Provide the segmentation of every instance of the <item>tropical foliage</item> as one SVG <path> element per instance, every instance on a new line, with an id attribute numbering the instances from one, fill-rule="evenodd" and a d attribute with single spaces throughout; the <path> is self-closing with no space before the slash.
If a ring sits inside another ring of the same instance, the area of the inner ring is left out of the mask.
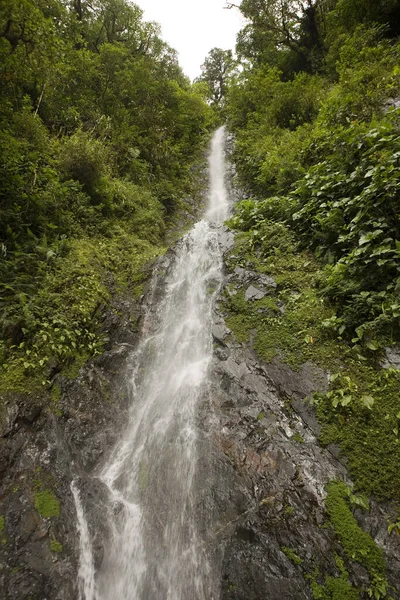
<path id="1" fill-rule="evenodd" d="M 211 113 L 199 88 L 192 86 L 179 67 L 175 52 L 161 40 L 157 24 L 144 22 L 141 8 L 124 0 L 64 1 L 11 0 L 1 5 L 0 23 L 0 361 L 8 371 L 16 361 L 28 372 L 43 371 L 42 378 L 47 379 L 46 367 L 62 360 L 70 361 L 75 353 L 99 350 L 96 310 L 109 293 L 110 277 L 129 281 L 136 278 L 129 265 L 129 252 L 136 269 L 162 248 L 166 226 L 183 207 L 183 199 L 193 192 L 193 165 L 197 160 L 207 138 Z"/>
<path id="2" fill-rule="evenodd" d="M 309 248 L 327 264 L 325 276 L 320 283 L 322 297 L 337 307 L 337 316 L 328 324 L 336 335 L 345 336 L 357 346 L 374 350 L 397 339 L 400 332 L 400 233 L 399 206 L 400 150 L 398 97 L 400 93 L 400 47 L 396 38 L 400 3 L 394 2 L 359 3 L 351 0 L 304 2 L 278 2 L 271 0 L 244 0 L 239 8 L 250 21 L 239 37 L 238 50 L 246 60 L 244 67 L 229 89 L 227 107 L 230 125 L 236 135 L 237 141 L 234 156 L 241 185 L 255 198 L 253 211 L 246 205 L 238 211 L 253 214 L 247 226 L 258 230 L 263 219 L 283 221 L 296 232 L 304 248 Z"/>

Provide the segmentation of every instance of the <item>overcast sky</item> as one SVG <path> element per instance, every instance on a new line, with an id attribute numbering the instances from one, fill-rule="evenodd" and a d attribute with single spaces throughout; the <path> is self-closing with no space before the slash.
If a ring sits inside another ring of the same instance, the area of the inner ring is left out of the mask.
<path id="1" fill-rule="evenodd" d="M 135 0 L 137 4 L 144 10 L 144 19 L 150 21 L 156 21 L 162 26 L 162 39 L 179 52 L 179 62 L 186 75 L 193 79 L 202 73 L 200 67 L 209 51 L 215 47 L 234 50 L 236 35 L 243 24 L 239 11 L 235 9 L 227 10 L 223 8 L 226 4 L 224 0 Z"/>

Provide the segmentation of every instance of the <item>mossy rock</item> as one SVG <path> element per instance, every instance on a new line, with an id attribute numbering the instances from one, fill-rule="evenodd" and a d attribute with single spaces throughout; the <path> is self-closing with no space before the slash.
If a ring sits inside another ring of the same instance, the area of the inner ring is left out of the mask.
<path id="1" fill-rule="evenodd" d="M 54 539 L 52 541 L 51 539 L 50 547 L 51 551 L 57 553 L 61 553 L 63 550 L 63 545 L 58 541 Z"/>
<path id="2" fill-rule="evenodd" d="M 50 490 L 44 490 L 36 493 L 34 501 L 36 510 L 45 518 L 55 517 L 59 517 L 60 513 L 60 503 L 59 501 Z"/>
<path id="3" fill-rule="evenodd" d="M 387 584 L 386 579 L 386 564 L 383 551 L 377 545 L 368 533 L 363 530 L 358 524 L 350 508 L 348 500 L 349 497 L 348 488 L 345 483 L 338 481 L 331 481 L 327 486 L 327 495 L 325 503 L 328 516 L 337 536 L 343 550 L 349 561 L 355 561 L 360 563 L 367 570 L 370 577 L 372 595 L 374 592 L 374 588 L 378 585 L 382 588 L 386 589 Z"/>

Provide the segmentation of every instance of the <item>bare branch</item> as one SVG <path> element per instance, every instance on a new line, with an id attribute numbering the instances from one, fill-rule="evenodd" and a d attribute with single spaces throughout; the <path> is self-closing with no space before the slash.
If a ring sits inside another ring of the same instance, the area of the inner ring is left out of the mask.
<path id="1" fill-rule="evenodd" d="M 236 8 L 240 10 L 240 6 L 230 2 L 225 3 L 228 4 L 222 8 L 227 9 L 229 10 L 233 8 Z"/>

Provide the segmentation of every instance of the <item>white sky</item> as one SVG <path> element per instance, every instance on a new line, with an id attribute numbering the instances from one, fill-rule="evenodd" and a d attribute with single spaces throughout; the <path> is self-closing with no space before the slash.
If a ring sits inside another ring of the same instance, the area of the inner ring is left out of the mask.
<path id="1" fill-rule="evenodd" d="M 224 0 L 134 0 L 144 11 L 144 19 L 148 21 L 157 21 L 162 27 L 162 39 L 179 52 L 179 62 L 186 75 L 193 79 L 201 74 L 200 67 L 209 51 L 215 47 L 234 50 L 237 32 L 243 27 L 243 21 L 238 9 L 227 10 L 223 8 L 226 4 Z"/>

